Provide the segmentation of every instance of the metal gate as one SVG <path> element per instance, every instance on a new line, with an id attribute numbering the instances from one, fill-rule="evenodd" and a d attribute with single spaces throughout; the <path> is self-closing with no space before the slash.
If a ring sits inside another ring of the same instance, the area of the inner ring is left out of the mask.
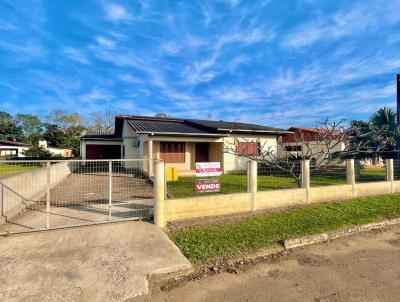
<path id="1" fill-rule="evenodd" d="M 153 189 L 152 184 L 148 177 L 149 160 L 54 160 L 44 161 L 8 160 L 0 162 L 0 203 L 1 208 L 0 233 L 5 234 L 26 232 L 119 221 L 141 219 L 150 219 L 153 214 Z"/>

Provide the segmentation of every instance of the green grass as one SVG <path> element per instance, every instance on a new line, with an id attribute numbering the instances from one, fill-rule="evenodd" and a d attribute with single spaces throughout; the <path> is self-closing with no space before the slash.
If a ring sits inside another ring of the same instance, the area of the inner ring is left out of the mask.
<path id="1" fill-rule="evenodd" d="M 330 231 L 352 225 L 363 224 L 387 218 L 392 218 L 400 216 L 400 194 L 392 194 L 355 199 L 354 200 L 328 204 L 320 204 L 272 215 L 244 219 L 240 221 L 222 224 L 210 225 L 183 231 L 175 232 L 170 234 L 171 238 L 191 262 L 196 264 L 212 262 L 221 257 L 226 257 L 263 248 L 290 238 Z"/>
<path id="2" fill-rule="evenodd" d="M 10 165 L 12 164 L 0 164 L 0 179 L 5 178 L 18 174 L 40 168 L 40 166 L 27 166 L 16 164 Z"/>
<path id="3" fill-rule="evenodd" d="M 179 198 L 204 195 L 205 194 L 214 194 L 212 193 L 195 193 L 195 181 L 201 178 L 191 177 L 179 177 L 177 182 L 167 182 L 167 190 L 170 197 L 175 198 Z M 226 174 L 220 176 L 221 189 L 220 194 L 235 193 L 247 192 L 247 176 L 242 174 Z M 265 176 L 258 176 L 258 190 L 261 191 L 277 189 L 294 188 L 298 187 L 294 179 L 289 177 Z M 337 185 L 346 183 L 346 179 L 345 175 L 336 175 L 311 176 L 310 183 L 311 186 Z"/>
<path id="4" fill-rule="evenodd" d="M 363 182 L 380 181 L 384 181 L 386 172 L 385 173 L 385 168 L 377 168 L 375 169 L 361 169 L 360 174 L 357 178 L 358 181 Z"/>

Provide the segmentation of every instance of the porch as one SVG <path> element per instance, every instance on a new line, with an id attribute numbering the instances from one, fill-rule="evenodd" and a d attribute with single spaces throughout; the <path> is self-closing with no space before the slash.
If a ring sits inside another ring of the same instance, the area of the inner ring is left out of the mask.
<path id="1" fill-rule="evenodd" d="M 158 138 L 150 138 L 144 142 L 144 158 L 150 158 L 161 159 L 165 164 L 165 168 L 177 168 L 178 170 L 179 176 L 191 176 L 195 175 L 195 166 L 196 162 L 220 162 L 223 170 L 224 157 L 223 154 L 223 141 L 219 138 L 167 138 L 162 137 Z M 152 166 L 148 165 L 144 170 L 149 172 L 151 178 L 153 175 Z"/>

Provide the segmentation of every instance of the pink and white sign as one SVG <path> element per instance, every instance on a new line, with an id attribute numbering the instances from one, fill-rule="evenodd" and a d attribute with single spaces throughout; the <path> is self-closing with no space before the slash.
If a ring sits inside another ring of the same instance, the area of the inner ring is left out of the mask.
<path id="1" fill-rule="evenodd" d="M 199 162 L 197 163 L 196 164 L 196 175 L 197 177 L 214 176 L 220 176 L 222 172 L 220 165 L 220 162 Z"/>
<path id="2" fill-rule="evenodd" d="M 221 188 L 221 187 L 220 183 L 218 179 L 207 179 L 203 180 L 200 180 L 196 181 L 196 185 L 195 189 L 197 193 L 217 192 L 219 192 Z"/>

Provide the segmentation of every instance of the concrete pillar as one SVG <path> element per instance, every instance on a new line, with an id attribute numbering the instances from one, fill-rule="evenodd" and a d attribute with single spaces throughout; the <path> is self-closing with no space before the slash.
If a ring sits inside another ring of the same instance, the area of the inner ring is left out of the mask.
<path id="1" fill-rule="evenodd" d="M 154 176 L 153 169 L 153 163 L 152 165 L 153 157 L 153 142 L 149 137 L 148 144 L 148 149 L 147 147 L 148 154 L 147 154 L 149 162 L 149 177 L 153 177 Z"/>
<path id="2" fill-rule="evenodd" d="M 352 186 L 352 193 L 354 199 L 356 197 L 355 188 L 355 166 L 354 159 L 347 159 L 346 162 L 346 183 Z"/>
<path id="3" fill-rule="evenodd" d="M 394 172 L 393 159 L 387 159 L 385 160 L 386 172 L 386 181 L 394 181 Z"/>
<path id="4" fill-rule="evenodd" d="M 347 184 L 355 185 L 355 172 L 354 159 L 347 159 L 346 162 L 346 178 Z"/>
<path id="5" fill-rule="evenodd" d="M 386 181 L 390 182 L 391 184 L 391 193 L 394 193 L 394 182 L 393 184 L 394 178 L 394 168 L 393 159 L 387 159 L 385 160 L 386 172 Z"/>
<path id="6" fill-rule="evenodd" d="M 161 228 L 165 227 L 166 222 L 165 219 L 165 204 L 164 206 L 165 200 L 165 163 L 160 161 L 156 160 L 154 162 L 154 176 L 153 180 L 154 188 L 154 222 L 157 226 Z"/>
<path id="7" fill-rule="evenodd" d="M 252 160 L 248 162 L 248 192 L 251 193 L 251 210 L 254 211 L 257 209 L 256 199 L 257 185 L 257 161 L 253 160 Z"/>
<path id="8" fill-rule="evenodd" d="M 310 202 L 310 160 L 302 160 L 301 163 L 301 186 L 306 189 L 306 198 L 307 202 Z"/>

